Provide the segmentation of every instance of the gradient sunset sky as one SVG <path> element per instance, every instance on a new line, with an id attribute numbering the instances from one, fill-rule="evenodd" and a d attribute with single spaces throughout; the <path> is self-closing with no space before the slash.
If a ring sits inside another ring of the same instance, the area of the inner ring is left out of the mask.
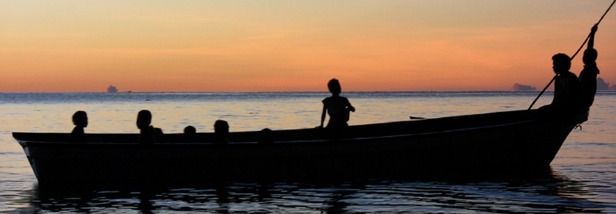
<path id="1" fill-rule="evenodd" d="M 0 92 L 90 92 L 105 91 L 108 85 L 115 85 L 122 91 L 148 92 L 153 91 L 193 92 L 210 91 L 327 91 L 326 82 L 333 77 L 340 79 L 344 91 L 507 90 L 511 90 L 514 83 L 529 85 L 542 89 L 552 77 L 551 56 L 559 52 L 573 54 L 613 0 L 517 0 L 513 1 L 483 0 L 410 0 L 336 1 L 326 0 L 296 1 L 153 1 L 76 1 L 72 0 L 50 1 L 0 0 Z M 601 22 L 596 38 L 600 77 L 616 85 L 616 7 Z M 581 54 L 574 59 L 572 71 L 578 75 L 582 67 Z"/>

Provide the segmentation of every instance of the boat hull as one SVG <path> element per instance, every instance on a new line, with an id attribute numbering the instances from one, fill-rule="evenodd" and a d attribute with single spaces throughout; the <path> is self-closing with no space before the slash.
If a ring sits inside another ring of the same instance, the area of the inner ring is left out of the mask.
<path id="1" fill-rule="evenodd" d="M 129 185 L 142 184 L 155 185 L 196 184 L 213 181 L 246 180 L 311 179 L 331 179 L 384 178 L 393 179 L 410 176 L 449 175 L 465 176 L 467 172 L 498 173 L 549 167 L 565 139 L 576 124 L 571 122 L 530 120 L 506 120 L 502 123 L 492 122 L 480 125 L 472 123 L 472 118 L 461 118 L 452 119 L 437 119 L 421 123 L 403 123 L 411 127 L 418 125 L 442 124 L 445 128 L 426 128 L 404 132 L 393 130 L 386 126 L 401 127 L 400 123 L 352 127 L 348 131 L 354 132 L 348 136 L 335 138 L 309 137 L 297 140 L 276 141 L 270 144 L 261 144 L 256 141 L 233 142 L 228 144 L 218 144 L 198 142 L 170 142 L 151 145 L 140 145 L 134 142 L 90 142 L 84 143 L 30 141 L 16 137 L 24 149 L 40 184 L 45 185 L 67 184 L 76 185 Z M 324 131 L 304 130 L 280 132 L 289 136 Z M 469 119 L 469 125 L 461 125 L 465 119 Z M 387 135 L 378 135 L 386 131 Z M 132 139 L 135 135 L 126 135 Z"/>

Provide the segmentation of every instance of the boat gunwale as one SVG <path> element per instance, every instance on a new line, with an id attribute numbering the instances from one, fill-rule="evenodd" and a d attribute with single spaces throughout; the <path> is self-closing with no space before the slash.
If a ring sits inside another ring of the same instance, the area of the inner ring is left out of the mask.
<path id="1" fill-rule="evenodd" d="M 458 133 L 485 129 L 489 129 L 513 126 L 524 124 L 530 124 L 539 121 L 530 119 L 519 121 L 492 125 L 469 127 L 454 129 L 450 129 L 439 131 L 388 135 L 376 136 L 358 137 L 334 139 L 329 138 L 313 140 L 309 139 L 303 140 L 285 140 L 275 141 L 270 144 L 264 144 L 257 141 L 233 141 L 223 144 L 212 142 L 202 142 L 198 141 L 194 142 L 166 142 L 156 143 L 150 146 L 198 145 L 234 146 L 247 145 L 258 145 L 262 146 L 267 145 L 286 145 L 309 144 L 329 143 L 338 142 L 353 142 L 379 140 L 392 140 L 404 138 L 435 135 L 442 134 Z M 16 139 L 23 147 L 32 144 L 65 145 L 128 145 L 143 146 L 136 142 L 111 142 L 105 141 L 83 142 L 78 142 L 60 141 L 56 142 L 45 141 L 23 140 Z M 42 134 L 66 134 L 64 133 L 39 133 Z M 136 135 L 132 133 L 117 133 L 119 134 Z M 178 135 L 178 133 L 170 133 L 169 135 Z M 95 135 L 104 133 L 90 133 Z M 14 132 L 17 133 L 27 133 L 25 132 Z M 111 133 L 110 133 L 107 135 L 116 135 Z M 293 130 L 283 130 L 286 131 L 295 131 Z M 253 133 L 251 132 L 241 132 L 244 133 Z M 298 130 L 306 130 L 304 129 L 295 129 Z M 407 121 L 399 121 L 403 123 Z"/>

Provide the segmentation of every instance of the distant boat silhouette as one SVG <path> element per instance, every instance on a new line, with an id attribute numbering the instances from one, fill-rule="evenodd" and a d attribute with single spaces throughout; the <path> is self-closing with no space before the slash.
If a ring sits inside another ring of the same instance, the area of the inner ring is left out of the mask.
<path id="1" fill-rule="evenodd" d="M 536 87 L 528 85 L 521 84 L 517 83 L 516 82 L 513 86 L 513 90 L 516 91 L 537 91 Z"/>
<path id="2" fill-rule="evenodd" d="M 112 85 L 110 85 L 107 89 L 107 93 L 117 93 L 118 91 L 117 87 L 116 87 Z"/>

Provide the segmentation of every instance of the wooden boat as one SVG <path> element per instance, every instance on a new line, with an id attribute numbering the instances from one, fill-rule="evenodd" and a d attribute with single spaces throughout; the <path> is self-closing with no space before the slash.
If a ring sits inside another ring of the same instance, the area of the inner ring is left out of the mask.
<path id="1" fill-rule="evenodd" d="M 233 179 L 267 179 L 342 178 L 346 179 L 387 177 L 392 178 L 411 175 L 450 172 L 461 173 L 478 172 L 497 172 L 548 167 L 566 138 L 579 121 L 569 118 L 553 120 L 537 120 L 537 110 L 522 110 L 449 117 L 352 126 L 334 135 L 326 129 L 311 129 L 279 130 L 268 132 L 242 132 L 230 133 L 226 144 L 214 143 L 214 133 L 199 133 L 191 138 L 178 134 L 165 134 L 161 142 L 151 145 L 139 145 L 137 134 L 86 134 L 87 142 L 73 142 L 67 133 L 13 133 L 14 137 L 22 146 L 40 185 L 45 184 L 53 185 L 60 184 L 84 185 L 95 184 L 129 185 L 150 183 L 155 184 L 186 184 Z"/>

